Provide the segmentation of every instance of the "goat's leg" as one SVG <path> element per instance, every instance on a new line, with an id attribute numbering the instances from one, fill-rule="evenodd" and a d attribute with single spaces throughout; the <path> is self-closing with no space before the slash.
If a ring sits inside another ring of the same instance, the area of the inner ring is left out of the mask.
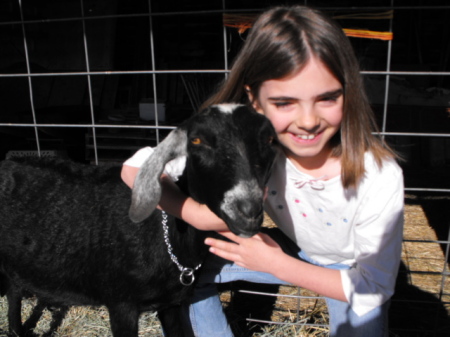
<path id="1" fill-rule="evenodd" d="M 37 323 L 41 317 L 44 309 L 45 309 L 46 305 L 44 305 L 39 299 L 31 314 L 28 319 L 24 322 L 23 327 L 22 329 L 25 336 L 33 336 L 32 330 L 36 327 Z"/>
<path id="2" fill-rule="evenodd" d="M 8 308 L 8 317 L 9 331 L 12 336 L 22 336 L 22 330 L 21 313 L 21 309 L 22 295 L 20 291 L 13 287 L 10 287 L 7 292 Z"/>
<path id="3" fill-rule="evenodd" d="M 62 307 L 53 308 L 49 308 L 52 314 L 52 319 L 49 330 L 41 336 L 44 337 L 49 337 L 53 336 L 54 332 L 58 329 L 66 315 L 70 307 L 66 306 L 62 306 Z"/>
<path id="4" fill-rule="evenodd" d="M 158 312 L 158 317 L 160 321 L 166 337 L 189 337 L 194 336 L 190 324 L 190 322 L 186 324 L 182 324 L 184 320 L 188 320 L 188 317 L 184 318 L 181 306 L 172 306 L 174 307 L 167 308 Z"/>
<path id="5" fill-rule="evenodd" d="M 107 305 L 110 317 L 110 323 L 113 337 L 138 337 L 138 327 L 139 311 L 137 305 L 130 303 L 116 303 L 118 304 Z"/>

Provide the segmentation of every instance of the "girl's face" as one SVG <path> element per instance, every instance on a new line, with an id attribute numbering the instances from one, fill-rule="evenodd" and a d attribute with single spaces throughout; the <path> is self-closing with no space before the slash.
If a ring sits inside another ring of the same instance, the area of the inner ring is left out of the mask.
<path id="1" fill-rule="evenodd" d="M 270 80 L 263 82 L 254 105 L 257 111 L 265 115 L 272 123 L 285 150 L 287 157 L 303 167 L 316 167 L 322 165 L 328 160 L 331 150 L 329 142 L 339 129 L 343 114 L 343 87 L 330 71 L 325 67 L 323 63 L 315 58 L 311 58 L 302 70 L 295 74 L 282 79 Z"/>

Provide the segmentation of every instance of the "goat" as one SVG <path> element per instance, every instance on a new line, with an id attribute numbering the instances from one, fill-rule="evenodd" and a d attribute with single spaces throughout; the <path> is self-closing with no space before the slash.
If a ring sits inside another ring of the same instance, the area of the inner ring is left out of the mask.
<path id="1" fill-rule="evenodd" d="M 186 167 L 177 184 L 187 195 L 204 204 L 227 223 L 231 232 L 248 238 L 258 232 L 263 219 L 263 200 L 264 190 L 276 152 L 274 139 L 276 135 L 270 121 L 260 114 L 243 105 L 217 105 L 196 114 L 170 133 L 156 148 L 140 169 L 132 193 L 120 179 L 120 167 L 90 166 L 61 160 L 27 159 L 6 160 L 0 163 L 1 180 L 0 185 L 0 292 L 7 295 L 9 304 L 8 313 L 10 332 L 20 336 L 27 334 L 21 322 L 20 314 L 21 300 L 25 293 L 35 295 L 40 303 L 39 313 L 43 306 L 55 306 L 65 313 L 66 307 L 74 305 L 105 305 L 109 312 L 113 337 L 136 337 L 138 333 L 138 319 L 141 312 L 156 311 L 167 336 L 183 336 L 180 320 L 180 304 L 188 299 L 193 289 L 194 269 L 200 265 L 207 253 L 207 247 L 203 243 L 206 234 L 176 218 L 167 216 L 168 236 L 181 269 L 172 260 L 165 243 L 162 225 L 163 215 L 156 207 L 161 194 L 160 177 L 167 162 L 180 156 L 186 156 Z"/>

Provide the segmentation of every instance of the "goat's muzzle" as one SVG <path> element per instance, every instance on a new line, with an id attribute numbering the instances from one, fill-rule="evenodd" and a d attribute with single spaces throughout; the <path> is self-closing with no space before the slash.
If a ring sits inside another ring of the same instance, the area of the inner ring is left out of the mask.
<path id="1" fill-rule="evenodd" d="M 224 195 L 224 199 L 220 206 L 221 216 L 220 216 L 227 224 L 230 230 L 235 234 L 241 237 L 250 237 L 258 233 L 264 217 L 263 206 L 264 191 L 259 186 L 256 180 L 249 180 L 245 181 L 241 181 Z"/>
<path id="2" fill-rule="evenodd" d="M 240 233 L 234 233 L 241 237 L 251 237 L 259 232 L 260 227 L 263 221 L 264 214 L 262 204 L 257 202 L 253 202 L 246 200 L 237 203 L 238 215 L 240 220 L 238 226 L 240 227 L 236 230 Z"/>

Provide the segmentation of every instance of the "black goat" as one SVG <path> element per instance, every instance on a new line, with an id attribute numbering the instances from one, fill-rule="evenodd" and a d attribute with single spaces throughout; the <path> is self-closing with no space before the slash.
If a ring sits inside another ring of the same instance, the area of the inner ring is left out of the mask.
<path id="1" fill-rule="evenodd" d="M 169 134 L 142 167 L 136 179 L 128 217 L 131 191 L 120 179 L 120 167 L 87 166 L 60 160 L 6 160 L 0 163 L 1 180 L 0 185 L 0 292 L 7 295 L 9 305 L 8 316 L 11 333 L 21 336 L 27 335 L 20 318 L 21 298 L 26 295 L 35 295 L 39 302 L 38 315 L 43 306 L 55 306 L 63 312 L 71 305 L 105 305 L 109 311 L 113 337 L 136 337 L 138 333 L 138 317 L 142 311 L 157 311 L 167 336 L 184 336 L 179 320 L 179 305 L 190 296 L 193 286 L 182 285 L 192 281 L 191 271 L 202 262 L 207 252 L 203 240 L 206 234 L 175 218 L 168 216 L 169 239 L 180 265 L 188 269 L 182 273 L 169 255 L 164 238 L 161 212 L 155 209 L 161 194 L 159 178 L 167 161 L 186 154 L 187 160 L 184 172 L 177 183 L 181 189 L 198 201 L 205 204 L 228 224 L 230 230 L 239 235 L 248 237 L 258 232 L 263 219 L 263 192 L 276 151 L 272 142 L 276 136 L 270 122 L 262 115 L 241 105 L 218 105 L 210 108 L 194 116 Z"/>

